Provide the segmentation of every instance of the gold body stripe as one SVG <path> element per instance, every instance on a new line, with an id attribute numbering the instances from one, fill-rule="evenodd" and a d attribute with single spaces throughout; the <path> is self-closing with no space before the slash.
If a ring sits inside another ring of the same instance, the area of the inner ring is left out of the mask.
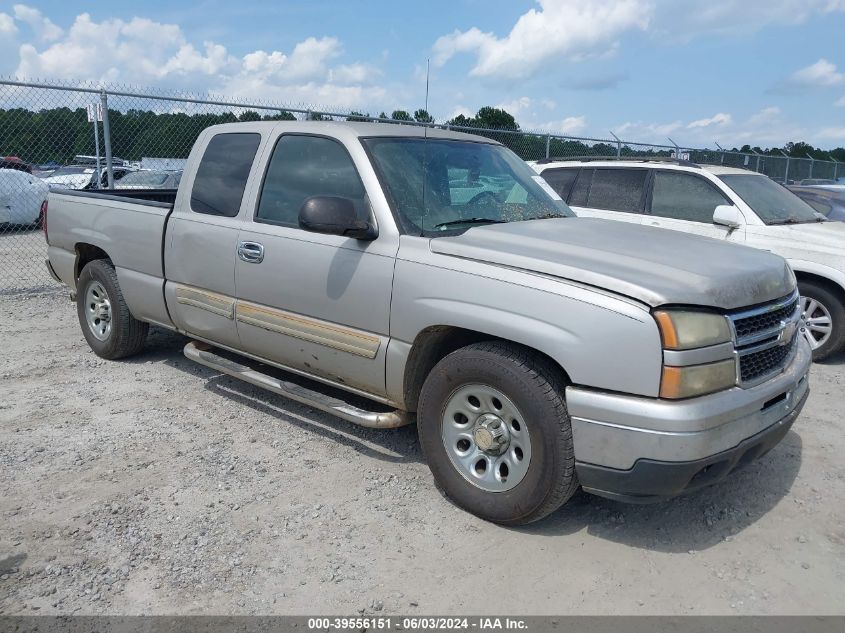
<path id="1" fill-rule="evenodd" d="M 239 322 L 326 346 L 370 359 L 375 358 L 378 352 L 381 341 L 379 337 L 333 324 L 275 309 L 268 308 L 245 302 L 238 301 L 236 311 L 236 318 Z"/>
<path id="2" fill-rule="evenodd" d="M 236 299 L 208 291 L 186 286 L 177 285 L 175 291 L 176 299 L 178 303 L 191 306 L 208 311 L 228 319 L 234 319 L 235 313 L 235 300 Z"/>

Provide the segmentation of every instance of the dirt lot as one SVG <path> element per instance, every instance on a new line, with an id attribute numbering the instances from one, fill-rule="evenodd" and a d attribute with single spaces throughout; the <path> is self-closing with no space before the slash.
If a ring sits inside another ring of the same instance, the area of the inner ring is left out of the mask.
<path id="1" fill-rule="evenodd" d="M 845 613 L 845 424 L 843 417 L 845 356 L 812 369 L 812 397 L 795 427 L 775 450 L 719 486 L 657 506 L 630 506 L 578 494 L 566 507 L 540 523 L 524 529 L 504 529 L 481 521 L 455 508 L 436 491 L 418 448 L 414 427 L 393 431 L 364 430 L 193 365 L 181 356 L 182 337 L 154 330 L 147 354 L 127 362 L 106 362 L 93 355 L 83 341 L 72 305 L 58 289 L 0 296 L 0 614 L 313 613 L 723 614 L 752 613 L 778 614 Z"/>

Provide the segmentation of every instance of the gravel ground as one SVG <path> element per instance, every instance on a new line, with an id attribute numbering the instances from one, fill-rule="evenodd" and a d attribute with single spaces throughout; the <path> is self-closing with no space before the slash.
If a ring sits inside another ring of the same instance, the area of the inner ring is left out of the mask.
<path id="1" fill-rule="evenodd" d="M 0 614 L 186 614 L 436 613 L 593 614 L 845 614 L 845 421 L 842 414 L 845 355 L 812 370 L 812 395 L 798 423 L 775 450 L 718 486 L 660 505 L 631 506 L 579 494 L 552 517 L 527 528 L 505 530 L 456 509 L 436 489 L 422 459 L 413 427 L 389 431 L 362 429 L 189 363 L 180 353 L 185 338 L 153 330 L 146 354 L 122 363 L 101 360 L 88 350 L 65 292 L 43 290 L 0 297 Z"/>

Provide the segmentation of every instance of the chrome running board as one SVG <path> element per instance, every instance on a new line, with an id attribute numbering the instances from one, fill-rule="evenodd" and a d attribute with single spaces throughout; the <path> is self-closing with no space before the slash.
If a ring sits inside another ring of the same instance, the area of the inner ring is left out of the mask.
<path id="1" fill-rule="evenodd" d="M 211 346 L 193 340 L 184 347 L 184 354 L 188 359 L 215 370 L 277 394 L 331 414 L 360 426 L 371 428 L 395 428 L 411 424 L 414 420 L 411 414 L 397 410 L 386 412 L 374 412 L 361 409 L 341 400 L 301 386 L 291 382 L 284 381 L 223 357 L 213 352 Z"/>

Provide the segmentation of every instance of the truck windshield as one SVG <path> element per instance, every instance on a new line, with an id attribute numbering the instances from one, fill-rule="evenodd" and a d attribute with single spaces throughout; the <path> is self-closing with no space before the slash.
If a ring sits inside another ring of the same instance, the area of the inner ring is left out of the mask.
<path id="1" fill-rule="evenodd" d="M 504 147 L 487 143 L 414 137 L 374 137 L 362 139 L 372 158 L 402 229 L 407 233 L 431 236 L 454 234 L 476 225 L 575 216 L 571 210 L 549 186 L 512 152 Z"/>
<path id="2" fill-rule="evenodd" d="M 807 223 L 820 221 L 811 207 L 790 191 L 767 177 L 758 175 L 733 174 L 718 176 L 721 180 L 746 202 L 762 221 L 769 225 Z"/>

